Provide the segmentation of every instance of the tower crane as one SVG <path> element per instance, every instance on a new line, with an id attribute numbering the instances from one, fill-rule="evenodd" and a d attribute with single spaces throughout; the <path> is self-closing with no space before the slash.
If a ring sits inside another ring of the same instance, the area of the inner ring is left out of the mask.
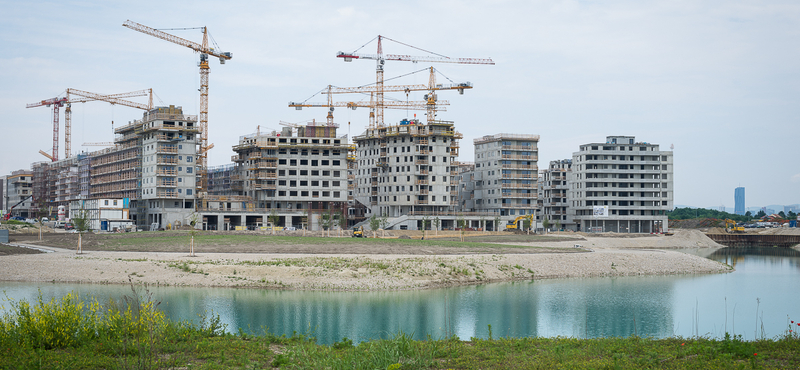
<path id="1" fill-rule="evenodd" d="M 200 90 L 200 106 L 199 119 L 201 139 L 199 160 L 201 169 L 201 179 L 200 194 L 206 193 L 207 151 L 212 148 L 208 145 L 208 88 L 209 66 L 208 61 L 209 55 L 218 58 L 221 64 L 225 64 L 225 61 L 232 59 L 232 53 L 218 51 L 208 46 L 208 32 L 207 27 L 201 27 L 203 34 L 202 44 L 190 41 L 150 27 L 128 20 L 122 24 L 123 26 L 139 32 L 189 48 L 200 54 L 200 59 L 199 66 L 201 85 Z"/>
<path id="2" fill-rule="evenodd" d="M 438 54 L 393 40 L 384 36 L 377 35 L 377 54 L 369 54 L 357 53 L 358 49 L 350 53 L 341 52 L 337 53 L 337 57 L 342 59 L 346 62 L 350 62 L 354 59 L 367 59 L 376 61 L 376 66 L 375 103 L 376 103 L 375 112 L 376 120 L 375 125 L 380 126 L 384 126 L 384 117 L 383 113 L 384 105 L 384 65 L 386 61 L 434 62 L 439 63 L 473 64 L 488 65 L 493 65 L 495 64 L 491 58 L 452 58 Z M 383 39 L 392 41 L 436 56 L 415 56 L 383 53 L 382 44 Z"/>
<path id="3" fill-rule="evenodd" d="M 444 111 L 444 109 L 439 109 L 438 106 L 450 104 L 446 101 L 438 101 L 438 96 L 436 91 L 443 90 L 457 90 L 462 96 L 465 89 L 471 89 L 473 85 L 469 82 L 446 84 L 437 84 L 436 79 L 435 68 L 429 66 L 429 82 L 427 86 L 421 84 L 409 85 L 384 85 L 382 89 L 384 93 L 391 92 L 404 92 L 407 94 L 411 91 L 429 91 L 425 96 L 425 105 L 423 109 L 427 109 L 428 122 L 432 122 L 435 118 L 437 111 Z M 355 93 L 375 93 L 378 89 L 377 84 L 349 88 L 331 88 L 321 93 L 325 94 L 332 94 Z M 371 115 L 371 124 L 374 119 L 374 115 Z M 383 108 L 388 108 L 385 104 Z"/>
<path id="4" fill-rule="evenodd" d="M 321 93 L 327 95 L 327 103 L 290 102 L 288 107 L 293 107 L 297 110 L 301 110 L 305 107 L 325 107 L 329 108 L 328 114 L 326 118 L 328 126 L 333 126 L 333 112 L 335 107 L 346 107 L 354 110 L 360 107 L 370 108 L 370 124 L 374 123 L 374 111 L 378 103 L 372 99 L 374 90 L 366 87 L 354 88 L 340 88 L 329 85 Z M 429 109 L 431 104 L 442 106 L 449 105 L 449 101 L 426 101 L 422 102 L 418 101 L 407 102 L 397 101 L 384 101 L 382 105 L 384 109 L 401 109 L 424 110 Z M 371 99 L 369 102 L 361 101 L 353 101 L 333 102 L 333 94 L 346 93 L 367 93 L 371 93 Z M 416 91 L 425 85 L 404 85 L 402 86 L 388 86 L 388 91 Z M 441 107 L 440 111 L 446 110 Z"/>
<path id="5" fill-rule="evenodd" d="M 148 89 L 116 94 L 100 94 L 88 92 L 81 90 L 68 88 L 66 91 L 66 97 L 44 100 L 37 103 L 28 104 L 27 108 L 53 105 L 54 114 L 53 123 L 53 146 L 52 153 L 48 154 L 40 150 L 40 152 L 52 161 L 58 161 L 59 119 L 59 108 L 65 105 L 65 121 L 64 125 L 65 143 L 65 151 L 64 158 L 69 158 L 71 155 L 71 105 L 74 103 L 83 103 L 91 101 L 104 101 L 114 104 L 118 104 L 141 109 L 152 109 L 152 89 Z M 146 105 L 122 99 L 123 98 L 142 96 L 147 96 L 149 92 L 149 104 Z M 78 95 L 78 99 L 73 97 Z"/>
<path id="6" fill-rule="evenodd" d="M 69 107 L 69 100 L 65 97 L 61 98 L 57 97 L 55 98 L 48 99 L 35 103 L 27 104 L 26 108 L 31 108 L 43 106 L 47 106 L 48 107 L 53 106 L 53 137 L 52 152 L 49 156 L 44 152 L 40 150 L 40 152 L 54 162 L 58 160 L 58 154 L 59 122 L 59 113 L 60 107 L 65 106 Z M 67 151 L 66 155 L 68 158 L 69 154 Z"/>

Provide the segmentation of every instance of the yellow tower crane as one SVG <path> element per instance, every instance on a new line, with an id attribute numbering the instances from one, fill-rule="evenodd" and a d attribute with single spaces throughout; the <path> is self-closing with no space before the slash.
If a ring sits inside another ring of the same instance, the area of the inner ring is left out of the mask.
<path id="1" fill-rule="evenodd" d="M 350 62 L 354 59 L 363 59 L 376 60 L 376 79 L 374 97 L 375 95 L 375 122 L 370 124 L 370 126 L 384 126 L 384 117 L 383 113 L 384 105 L 384 65 L 386 61 L 408 61 L 416 63 L 423 62 L 470 64 L 495 65 L 494 61 L 490 58 L 452 58 L 422 49 L 388 38 L 384 36 L 377 35 L 377 54 L 369 54 L 357 53 L 358 50 L 348 53 L 340 51 L 337 55 L 338 58 L 342 58 L 345 62 Z M 383 53 L 382 42 L 384 39 L 431 54 L 430 56 L 415 56 Z"/>
<path id="2" fill-rule="evenodd" d="M 207 154 L 211 147 L 208 143 L 208 86 L 209 66 L 208 61 L 209 55 L 218 58 L 221 64 L 232 58 L 232 53 L 218 51 L 208 46 L 208 31 L 206 27 L 201 27 L 203 34 L 202 44 L 190 41 L 150 27 L 128 20 L 123 25 L 123 26 L 139 32 L 189 48 L 200 54 L 200 59 L 199 66 L 201 85 L 200 90 L 200 106 L 199 119 L 201 138 L 199 157 L 200 173 L 201 178 L 199 192 L 202 196 L 206 191 L 207 159 Z"/>

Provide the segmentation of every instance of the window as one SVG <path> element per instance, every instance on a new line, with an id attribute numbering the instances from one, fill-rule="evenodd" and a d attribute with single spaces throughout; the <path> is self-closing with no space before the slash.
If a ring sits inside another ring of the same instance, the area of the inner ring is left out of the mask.
<path id="1" fill-rule="evenodd" d="M 293 180 L 290 181 L 290 186 L 292 187 L 296 187 L 297 185 L 297 181 Z"/>
<path id="2" fill-rule="evenodd" d="M 193 162 L 193 157 L 189 156 L 186 157 L 187 162 Z"/>
<path id="3" fill-rule="evenodd" d="M 300 182 L 300 186 L 308 186 L 308 181 L 304 180 L 301 180 Z"/>
<path id="4" fill-rule="evenodd" d="M 186 170 L 187 173 L 193 173 L 193 169 L 191 167 L 187 167 Z"/>

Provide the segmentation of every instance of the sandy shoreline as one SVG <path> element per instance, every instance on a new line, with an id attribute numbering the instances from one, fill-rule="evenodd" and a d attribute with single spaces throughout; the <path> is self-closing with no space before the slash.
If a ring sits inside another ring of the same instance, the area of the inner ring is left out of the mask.
<path id="1" fill-rule="evenodd" d="M 731 271 L 730 266 L 667 248 L 717 248 L 722 247 L 698 232 L 688 232 L 671 237 L 644 237 L 634 238 L 588 237 L 581 241 L 536 243 L 536 246 L 575 250 L 573 245 L 580 244 L 585 251 L 581 253 L 413 255 L 403 254 L 340 254 L 202 253 L 192 258 L 186 253 L 93 251 L 78 255 L 73 250 L 45 247 L 55 252 L 43 254 L 13 255 L 0 257 L 0 281 L 52 282 L 106 284 L 127 284 L 130 276 L 136 282 L 166 286 L 231 287 L 302 290 L 402 290 L 520 280 L 555 278 L 722 273 Z"/>

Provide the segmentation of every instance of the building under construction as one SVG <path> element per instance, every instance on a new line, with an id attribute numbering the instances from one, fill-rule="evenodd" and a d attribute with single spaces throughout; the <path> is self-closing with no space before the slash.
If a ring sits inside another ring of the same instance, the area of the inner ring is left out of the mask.
<path id="1" fill-rule="evenodd" d="M 392 218 L 391 227 L 414 229 L 418 228 L 418 218 L 430 216 L 455 216 L 455 206 L 457 205 L 458 141 L 463 136 L 455 130 L 452 121 L 431 121 L 426 124 L 416 120 L 402 120 L 399 125 L 389 125 L 369 128 L 361 135 L 353 138 L 357 146 L 356 153 L 357 170 L 355 177 L 356 182 L 354 197 L 357 202 L 367 206 L 372 214 Z M 454 221 L 449 218 L 444 224 Z"/>
<path id="2" fill-rule="evenodd" d="M 237 154 L 231 157 L 236 166 L 227 165 L 209 170 L 209 194 L 202 199 L 198 211 L 206 228 L 215 229 L 256 228 L 269 225 L 273 226 L 317 229 L 321 227 L 345 226 L 348 215 L 348 164 L 352 159 L 346 138 L 336 137 L 336 125 L 319 125 L 312 123 L 305 126 L 287 127 L 280 132 L 258 133 L 242 136 L 232 150 Z M 322 225 L 330 220 L 334 220 L 331 225 Z"/>

